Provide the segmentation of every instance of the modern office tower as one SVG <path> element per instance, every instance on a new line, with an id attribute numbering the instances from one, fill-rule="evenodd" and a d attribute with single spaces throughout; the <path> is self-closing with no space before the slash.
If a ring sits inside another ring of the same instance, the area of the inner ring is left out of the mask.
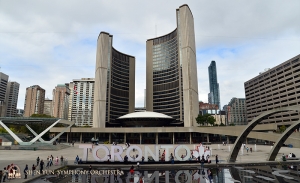
<path id="1" fill-rule="evenodd" d="M 228 105 L 227 104 L 226 111 L 227 124 L 229 125 L 231 124 L 240 125 L 247 125 L 247 115 L 245 98 L 234 98 L 236 97 L 232 98 Z"/>
<path id="2" fill-rule="evenodd" d="M 64 119 L 68 119 L 69 105 L 69 99 L 70 91 L 69 86 L 68 86 L 64 84 L 58 84 L 53 91 L 53 99 L 52 101 L 53 111 L 52 113 L 53 117 Z"/>
<path id="3" fill-rule="evenodd" d="M 94 78 L 84 78 L 80 79 L 74 79 L 69 85 L 69 87 L 73 86 L 73 88 L 70 93 L 71 95 L 69 102 L 70 112 L 69 119 L 70 121 L 74 121 L 76 126 L 93 126 L 93 119 L 94 97 L 94 86 L 95 82 Z"/>
<path id="4" fill-rule="evenodd" d="M 220 102 L 220 96 L 219 85 L 217 81 L 217 71 L 216 62 L 214 61 L 213 60 L 208 68 L 209 77 L 209 81 L 210 93 L 208 95 L 208 103 L 213 104 L 214 104 L 218 105 L 219 109 L 221 109 Z"/>
<path id="5" fill-rule="evenodd" d="M 8 82 L 7 86 L 6 97 L 6 105 L 7 103 L 6 112 L 6 117 L 15 117 L 17 113 L 17 107 L 19 91 L 20 84 L 16 82 Z"/>
<path id="6" fill-rule="evenodd" d="M 194 25 L 193 16 L 188 5 L 182 5 L 176 11 L 177 28 L 169 34 L 159 37 L 147 40 L 146 45 L 146 107 L 147 111 L 152 111 L 162 113 L 170 116 L 178 121 L 183 122 L 184 127 L 198 126 L 195 120 L 199 113 L 198 96 L 197 70 Z"/>
<path id="7" fill-rule="evenodd" d="M 7 105 L 5 99 L 7 87 L 8 80 L 9 76 L 1 72 L 0 73 L 0 117 L 5 117 L 6 107 Z"/>
<path id="8" fill-rule="evenodd" d="M 24 106 L 24 117 L 29 117 L 33 114 L 44 114 L 44 106 L 45 94 L 45 90 L 38 85 L 34 85 L 27 88 L 26 87 L 26 92 Z"/>
<path id="9" fill-rule="evenodd" d="M 247 117 L 247 121 L 250 122 L 253 118 L 257 116 L 263 112 L 277 108 L 296 105 L 300 105 L 300 54 L 267 71 L 261 73 L 257 76 L 244 83 L 246 99 Z M 284 112 L 275 114 L 269 117 L 262 121 L 262 123 L 272 123 L 285 124 L 289 124 L 294 121 L 299 121 L 299 112 L 290 112 Z"/>
<path id="10" fill-rule="evenodd" d="M 109 123 L 113 123 L 115 119 L 126 114 L 134 112 L 135 108 L 135 57 L 122 53 L 116 50 L 112 45 L 113 40 L 113 36 L 105 32 L 101 32 L 98 38 L 97 43 L 96 59 L 95 82 L 95 88 L 94 111 L 93 116 L 94 120 L 93 127 L 102 128 L 109 125 Z"/>
<path id="11" fill-rule="evenodd" d="M 51 100 L 48 98 L 47 97 L 44 101 L 44 114 L 51 116 L 53 116 L 53 109 L 52 100 Z"/>

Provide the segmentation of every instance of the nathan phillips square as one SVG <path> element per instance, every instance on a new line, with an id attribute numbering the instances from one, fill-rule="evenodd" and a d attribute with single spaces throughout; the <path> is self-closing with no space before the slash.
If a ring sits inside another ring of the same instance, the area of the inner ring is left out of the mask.
<path id="1" fill-rule="evenodd" d="M 265 3 L 228 3 L 216 1 L 218 5 L 209 3 L 192 1 L 141 2 L 133 1 L 98 2 L 94 5 L 78 0 L 72 5 L 72 1 L 40 4 L 30 7 L 24 3 L 34 14 L 19 15 L 16 7 L 9 3 L 2 3 L 7 8 L 0 16 L 0 20 L 5 20 L 0 33 L 4 35 L 0 45 L 4 51 L 0 51 L 0 64 L 0 182 L 57 183 L 82 182 L 89 183 L 232 183 L 272 182 L 281 183 L 300 182 L 300 121 L 299 117 L 300 103 L 300 28 L 289 23 L 293 16 L 280 12 L 281 19 L 270 18 L 268 13 L 262 14 L 258 7 L 262 8 Z M 28 53 L 15 51 L 15 55 L 10 53 L 11 45 L 18 36 L 29 43 L 18 43 Z M 8 28 L 14 17 L 24 18 L 21 22 L 28 24 L 28 29 Z M 284 31 L 283 38 L 271 31 L 270 37 L 254 33 L 278 29 Z M 102 15 L 97 27 L 83 27 L 95 18 L 98 13 Z M 273 16 L 280 6 L 272 4 L 267 11 Z M 291 5 L 282 5 L 292 10 L 300 4 L 296 1 L 290 1 Z M 53 17 L 45 16 L 46 12 L 52 12 L 54 7 L 59 7 Z M 52 29 L 54 25 L 65 27 L 67 32 Z M 247 26 L 255 21 L 263 22 L 256 26 Z M 221 31 L 227 32 L 220 36 L 212 30 Z M 242 9 L 254 18 L 247 18 Z M 133 14 L 133 18 L 128 22 L 126 17 Z M 137 36 L 142 41 L 133 44 Z M 45 61 L 35 61 L 40 55 Z M 33 59 L 31 65 L 27 65 L 26 60 Z M 73 25 L 65 24 L 67 17 Z M 139 31 L 150 29 L 151 34 Z M 293 15 L 299 19 L 300 15 L 299 11 Z M 52 52 L 44 51 L 53 46 Z M 34 22 L 38 22 L 36 28 L 32 28 Z M 268 43 L 270 48 L 263 50 Z M 44 12 L 38 10 L 39 5 Z M 119 24 L 113 23 L 118 19 Z M 91 33 L 96 29 L 97 34 Z M 202 86 L 209 86 L 207 90 Z M 235 48 L 229 48 L 235 44 Z"/>

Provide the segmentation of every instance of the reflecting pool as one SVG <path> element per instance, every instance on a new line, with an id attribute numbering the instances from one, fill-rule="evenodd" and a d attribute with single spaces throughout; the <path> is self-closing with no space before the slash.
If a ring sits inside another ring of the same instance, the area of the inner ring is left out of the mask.
<path id="1" fill-rule="evenodd" d="M 30 182 L 35 183 L 49 182 L 56 183 L 77 182 L 92 183 L 163 183 L 207 183 L 211 182 L 218 183 L 223 183 L 244 182 L 248 183 L 257 182 L 274 182 L 281 183 L 300 182 L 300 171 L 299 173 L 300 166 L 290 165 L 292 166 L 280 165 L 272 166 L 252 166 L 240 167 L 236 166 L 232 167 L 222 167 L 191 169 L 190 170 L 186 169 L 161 170 L 158 168 L 150 170 L 151 169 L 146 170 L 142 168 L 135 168 L 134 171 L 130 171 L 129 168 L 111 169 L 98 168 L 90 169 L 86 168 L 67 169 L 53 175 L 46 175 Z"/>

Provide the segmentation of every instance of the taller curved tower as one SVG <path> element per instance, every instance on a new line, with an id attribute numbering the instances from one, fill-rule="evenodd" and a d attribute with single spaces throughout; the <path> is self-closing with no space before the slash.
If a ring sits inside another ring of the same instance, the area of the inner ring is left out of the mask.
<path id="1" fill-rule="evenodd" d="M 146 110 L 158 112 L 171 116 L 178 121 L 183 122 L 184 127 L 197 126 L 196 120 L 195 120 L 199 113 L 198 96 L 197 68 L 196 61 L 195 37 L 193 16 L 187 4 L 181 6 L 176 10 L 177 24 L 177 28 L 169 34 L 159 37 L 147 40 L 146 45 L 147 49 L 146 54 Z"/>
<path id="2" fill-rule="evenodd" d="M 135 98 L 135 57 L 122 53 L 113 48 L 112 45 L 113 36 L 105 32 L 101 32 L 99 36 L 97 41 L 96 60 L 95 81 L 94 98 L 93 121 L 93 127 L 98 128 L 103 128 L 112 123 L 119 117 L 129 113 L 134 112 Z"/>

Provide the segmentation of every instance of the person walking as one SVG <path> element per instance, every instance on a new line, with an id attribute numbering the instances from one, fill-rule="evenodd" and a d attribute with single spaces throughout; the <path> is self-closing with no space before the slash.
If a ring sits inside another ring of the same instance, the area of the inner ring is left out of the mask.
<path id="1" fill-rule="evenodd" d="M 247 147 L 246 149 L 248 154 L 249 148 Z"/>
<path id="2" fill-rule="evenodd" d="M 252 154 L 252 147 L 250 147 L 250 151 Z"/>
<path id="3" fill-rule="evenodd" d="M 40 166 L 40 173 L 41 175 L 44 167 L 44 163 L 42 159 L 39 166 Z"/>
<path id="4" fill-rule="evenodd" d="M 64 159 L 62 155 L 60 159 L 61 161 L 61 165 L 63 165 L 63 164 Z"/>
<path id="5" fill-rule="evenodd" d="M 37 165 L 35 166 L 38 166 L 40 161 L 40 158 L 38 156 L 36 160 L 37 161 Z"/>
<path id="6" fill-rule="evenodd" d="M 4 183 L 7 178 L 8 180 L 8 169 L 7 171 L 6 167 L 4 167 L 3 176 L 3 181 Z"/>
<path id="7" fill-rule="evenodd" d="M 36 168 L 34 164 L 32 166 L 32 176 L 34 176 L 34 172 Z"/>
<path id="8" fill-rule="evenodd" d="M 218 164 L 219 160 L 218 159 L 218 155 L 214 156 L 216 157 L 216 164 Z"/>
<path id="9" fill-rule="evenodd" d="M 202 169 L 204 169 L 204 164 L 205 162 L 204 157 L 200 160 L 201 168 Z"/>
<path id="10" fill-rule="evenodd" d="M 27 179 L 27 177 L 28 165 L 26 164 L 24 171 L 25 178 L 23 179 Z"/>

